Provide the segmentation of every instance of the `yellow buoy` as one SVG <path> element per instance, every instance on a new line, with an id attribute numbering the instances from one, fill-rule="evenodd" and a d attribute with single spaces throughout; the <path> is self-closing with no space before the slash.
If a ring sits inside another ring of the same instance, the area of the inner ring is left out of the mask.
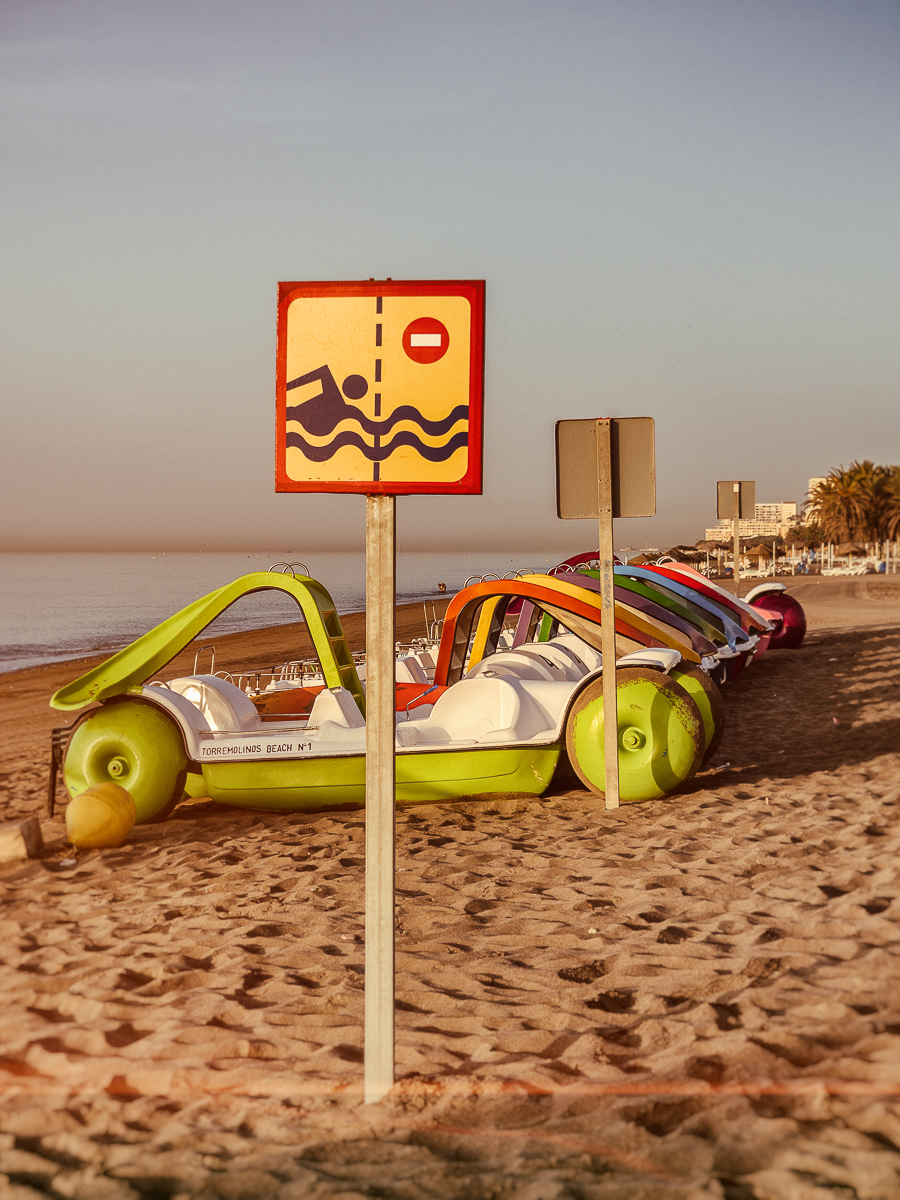
<path id="1" fill-rule="evenodd" d="M 126 838 L 136 819 L 136 808 L 134 800 L 127 790 L 118 784 L 107 782 L 93 785 L 69 802 L 65 811 L 67 833 L 70 843 L 78 848 L 87 849 L 119 846 Z"/>

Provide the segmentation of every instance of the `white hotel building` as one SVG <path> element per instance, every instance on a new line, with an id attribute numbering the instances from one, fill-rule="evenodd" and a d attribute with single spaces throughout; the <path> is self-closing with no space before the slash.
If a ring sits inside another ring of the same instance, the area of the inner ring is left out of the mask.
<path id="1" fill-rule="evenodd" d="M 739 537 L 744 538 L 759 538 L 763 539 L 777 537 L 788 538 L 790 530 L 800 522 L 796 503 L 789 502 L 779 503 L 756 503 L 754 518 L 747 518 L 739 520 Z M 713 541 L 730 542 L 733 537 L 733 524 L 731 519 L 721 519 L 717 526 L 705 530 L 705 539 Z"/>

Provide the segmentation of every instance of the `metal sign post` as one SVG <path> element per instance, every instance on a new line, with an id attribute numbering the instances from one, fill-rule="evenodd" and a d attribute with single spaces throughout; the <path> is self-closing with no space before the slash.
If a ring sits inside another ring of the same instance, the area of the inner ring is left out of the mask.
<path id="1" fill-rule="evenodd" d="M 740 548 L 739 521 L 755 515 L 755 481 L 717 481 L 717 517 L 732 520 L 734 571 L 733 569 L 734 592 L 736 596 L 740 597 Z"/>
<path id="2" fill-rule="evenodd" d="M 601 649 L 603 664 L 602 684 L 603 688 L 605 786 L 605 805 L 607 809 L 617 808 L 619 803 L 618 740 L 618 717 L 616 683 L 616 651 L 614 573 L 611 424 L 610 419 L 598 419 L 597 424 L 597 468 L 600 570 L 602 623 L 601 628 Z M 607 720 L 607 714 L 615 718 Z"/>
<path id="3" fill-rule="evenodd" d="M 393 1083 L 394 1059 L 394 959 L 395 801 L 395 705 L 394 682 L 395 600 L 395 496 L 367 496 L 366 507 L 366 643 L 367 647 L 366 734 L 366 852 L 365 1035 L 364 1092 L 367 1104 L 386 1096 Z"/>
<path id="4" fill-rule="evenodd" d="M 351 282 L 279 283 L 276 397 L 276 492 L 350 492 L 366 495 L 366 759 L 365 1006 L 364 1102 L 378 1102 L 394 1083 L 395 735 L 395 507 L 397 494 L 480 494 L 482 489 L 482 413 L 484 334 L 484 281 L 367 281 Z"/>
<path id="5" fill-rule="evenodd" d="M 733 482 L 733 524 L 732 528 L 733 544 L 733 579 L 735 596 L 740 598 L 740 543 L 739 524 L 741 512 L 740 495 L 740 482 Z"/>
<path id="6" fill-rule="evenodd" d="M 599 549 L 601 596 L 601 639 L 604 724 L 605 801 L 607 810 L 619 807 L 618 752 L 618 718 L 616 684 L 616 658 L 613 517 L 651 516 L 656 512 L 654 423 L 652 418 L 599 419 L 562 421 L 556 423 L 557 513 L 561 519 L 596 518 L 599 523 Z"/>

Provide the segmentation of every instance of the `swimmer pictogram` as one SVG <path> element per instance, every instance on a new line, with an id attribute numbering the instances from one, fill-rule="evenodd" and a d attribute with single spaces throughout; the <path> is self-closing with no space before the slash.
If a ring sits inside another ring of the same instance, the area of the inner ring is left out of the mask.
<path id="1" fill-rule="evenodd" d="M 276 488 L 281 491 L 432 492 L 472 493 L 481 491 L 481 410 L 483 362 L 483 282 L 411 283 L 369 281 L 356 284 L 280 284 Z"/>
<path id="2" fill-rule="evenodd" d="M 426 434 L 439 437 L 447 433 L 458 423 L 468 421 L 469 405 L 457 405 L 445 419 L 429 420 L 414 405 L 399 405 L 384 421 L 368 417 L 360 407 L 345 403 L 344 396 L 356 400 L 362 399 L 368 391 L 368 382 L 360 375 L 349 375 L 340 389 L 327 365 L 285 384 L 288 391 L 309 383 L 320 382 L 323 389 L 317 396 L 300 404 L 286 407 L 286 420 L 298 422 L 308 434 L 323 437 L 333 434 L 338 425 L 345 421 L 357 422 L 361 432 L 374 435 L 378 441 L 400 422 L 413 422 Z M 324 445 L 316 445 L 307 441 L 302 434 L 289 431 L 286 436 L 286 445 L 300 447 L 308 457 L 317 462 L 328 461 L 342 446 L 354 445 L 371 461 L 383 462 L 401 445 L 411 446 L 431 462 L 445 461 L 454 451 L 468 442 L 468 429 L 461 429 L 442 445 L 430 446 L 409 430 L 400 431 L 387 445 L 370 444 L 353 429 L 344 429 Z"/>

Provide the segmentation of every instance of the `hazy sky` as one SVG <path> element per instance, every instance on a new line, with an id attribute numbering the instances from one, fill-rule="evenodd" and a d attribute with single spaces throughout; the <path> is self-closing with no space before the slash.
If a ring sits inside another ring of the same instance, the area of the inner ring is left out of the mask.
<path id="1" fill-rule="evenodd" d="M 397 524 L 403 548 L 580 546 L 597 540 L 592 523 L 556 520 L 552 426 L 563 417 L 652 415 L 657 425 L 658 517 L 617 525 L 617 545 L 695 541 L 714 520 L 717 478 L 756 479 L 758 500 L 803 500 L 808 478 L 856 458 L 900 463 L 900 5 L 890 0 L 446 0 L 0 0 L 2 267 L 2 546 L 9 548 L 217 548 L 362 546 L 363 498 L 274 494 L 275 285 L 277 280 L 477 278 L 487 279 L 485 496 L 400 499 Z"/>

